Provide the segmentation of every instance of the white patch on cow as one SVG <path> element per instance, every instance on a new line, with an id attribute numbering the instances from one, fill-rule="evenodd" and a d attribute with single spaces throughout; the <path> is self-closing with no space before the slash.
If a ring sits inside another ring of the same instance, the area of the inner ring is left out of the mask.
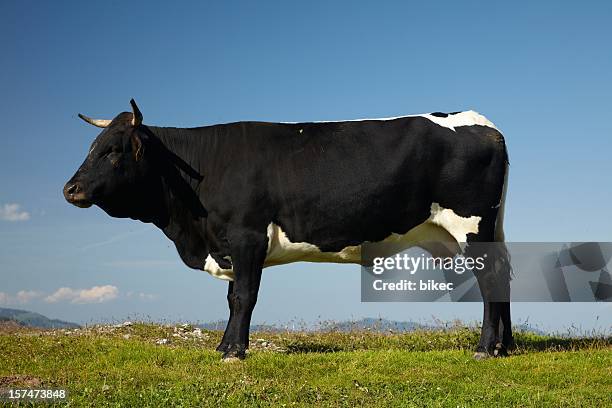
<path id="1" fill-rule="evenodd" d="M 486 126 L 498 130 L 495 125 L 482 115 L 472 110 L 469 110 L 444 117 L 440 117 L 429 114 L 420 115 L 439 125 L 450 129 L 454 131 L 456 127 L 477 125 Z"/>
<path id="2" fill-rule="evenodd" d="M 348 122 L 371 121 L 387 121 L 404 118 L 413 117 L 423 117 L 443 127 L 456 131 L 455 127 L 479 125 L 489 127 L 499 131 L 495 125 L 484 116 L 472 110 L 461 112 L 443 117 L 435 116 L 430 113 L 424 114 L 410 115 L 381 118 L 369 118 L 344 120 L 322 121 L 314 121 L 309 123 L 326 123 Z M 307 123 L 309 122 L 280 122 L 287 124 Z"/>
<path id="3" fill-rule="evenodd" d="M 481 216 L 462 217 L 458 215 L 451 209 L 442 208 L 438 203 L 432 203 L 430 209 L 430 216 L 426 221 L 404 234 L 392 233 L 381 242 L 400 244 L 406 248 L 421 246 L 431 252 L 440 250 L 441 247 L 422 245 L 426 243 L 441 243 L 445 251 L 457 253 L 466 241 L 469 233 L 478 233 Z M 340 252 L 322 252 L 316 245 L 306 242 L 292 242 L 280 226 L 270 223 L 267 229 L 268 247 L 264 267 L 279 265 L 302 261 L 306 262 L 361 263 L 361 245 L 344 247 Z M 205 262 L 204 270 L 216 278 L 232 281 L 234 277 L 233 269 L 222 269 L 209 254 Z"/>
<path id="4" fill-rule="evenodd" d="M 214 277 L 224 280 L 230 281 L 234 281 L 234 274 L 233 269 L 222 269 L 210 254 L 206 258 L 204 266 L 204 270 Z"/>
<path id="5" fill-rule="evenodd" d="M 467 240 L 467 234 L 472 233 L 477 234 L 479 230 L 479 224 L 482 218 L 478 216 L 462 217 L 456 214 L 453 210 L 443 208 L 437 203 L 432 203 L 430 210 L 431 214 L 427 222 L 437 225 L 445 229 L 454 238 L 457 243 L 465 243 Z"/>

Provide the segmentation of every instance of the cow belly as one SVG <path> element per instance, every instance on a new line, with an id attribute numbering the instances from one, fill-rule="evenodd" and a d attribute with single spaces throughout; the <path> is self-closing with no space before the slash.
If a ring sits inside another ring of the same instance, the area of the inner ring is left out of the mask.
<path id="1" fill-rule="evenodd" d="M 445 243 L 444 247 L 454 253 L 460 248 L 460 244 L 466 242 L 468 233 L 477 233 L 481 216 L 461 217 L 451 210 L 440 207 L 438 203 L 432 203 L 430 217 L 423 223 L 413 228 L 405 234 L 392 233 L 381 242 L 397 244 L 405 249 L 415 246 L 428 246 L 436 252 L 431 243 Z M 265 266 L 270 266 L 300 261 L 312 262 L 361 263 L 361 246 L 348 246 L 338 252 L 323 252 L 315 245 L 305 242 L 292 242 L 278 225 L 271 223 L 268 228 L 269 243 Z"/>
<path id="2" fill-rule="evenodd" d="M 429 218 L 425 221 L 404 234 L 392 233 L 381 242 L 395 243 L 399 248 L 406 249 L 417 246 L 424 248 L 436 256 L 446 256 L 458 253 L 462 245 L 466 241 L 468 233 L 478 233 L 478 228 L 481 217 L 477 216 L 461 217 L 451 210 L 443 208 L 437 203 L 432 203 Z M 306 242 L 292 242 L 280 226 L 270 223 L 267 230 L 268 240 L 267 256 L 264 263 L 264 267 L 286 264 L 294 262 L 320 262 L 361 264 L 361 245 L 348 246 L 337 252 L 322 252 L 316 245 Z M 210 255 L 206 260 L 204 270 L 218 278 L 226 280 L 233 280 L 234 274 L 232 269 L 222 269 Z"/>

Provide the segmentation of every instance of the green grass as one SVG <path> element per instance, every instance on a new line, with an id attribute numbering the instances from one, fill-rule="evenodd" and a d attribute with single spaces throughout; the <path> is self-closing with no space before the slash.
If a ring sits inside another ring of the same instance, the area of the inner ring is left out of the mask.
<path id="1" fill-rule="evenodd" d="M 98 327 L 75 331 L 56 330 L 44 332 L 14 328 L 0 332 L 0 388 L 18 387 L 34 379 L 41 382 L 39 387 L 66 388 L 70 392 L 68 406 L 348 406 L 487 406 L 553 406 L 612 406 L 612 340 L 608 337 L 570 339 L 519 333 L 516 337 L 518 348 L 510 358 L 475 361 L 471 358 L 478 336 L 477 331 L 467 328 L 397 334 L 383 334 L 364 331 L 315 333 L 256 333 L 252 335 L 252 349 L 246 361 L 223 363 L 214 348 L 220 340 L 221 332 L 205 330 L 201 336 L 194 335 L 191 327 L 177 333 L 174 327 L 149 324 L 135 324 L 120 328 Z M 164 345 L 155 344 L 162 337 L 171 341 Z"/>

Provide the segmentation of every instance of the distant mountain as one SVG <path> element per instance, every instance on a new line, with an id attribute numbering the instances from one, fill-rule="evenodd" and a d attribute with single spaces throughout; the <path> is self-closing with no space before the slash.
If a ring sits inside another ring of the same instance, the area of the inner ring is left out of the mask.
<path id="1" fill-rule="evenodd" d="M 386 332 L 390 331 L 397 332 L 408 332 L 420 329 L 425 329 L 435 327 L 430 325 L 408 321 L 397 321 L 380 318 L 363 318 L 359 320 L 336 322 L 326 322 L 319 324 L 318 330 L 328 331 L 333 330 L 340 331 L 367 330 L 377 332 Z"/>
<path id="2" fill-rule="evenodd" d="M 359 320 L 337 321 L 325 321 L 309 325 L 304 323 L 272 325 L 266 324 L 257 324 L 249 326 L 252 332 L 272 332 L 295 331 L 320 331 L 324 332 L 335 331 L 344 332 L 365 330 L 380 333 L 392 332 L 396 333 L 409 332 L 417 330 L 432 329 L 442 329 L 448 327 L 440 323 L 419 323 L 411 321 L 397 321 L 380 318 L 363 318 Z M 224 330 L 227 325 L 227 319 L 195 325 L 201 328 L 209 330 Z M 542 330 L 525 323 L 521 323 L 514 327 L 514 330 L 522 332 L 529 332 L 540 335 L 548 334 Z"/>
<path id="3" fill-rule="evenodd" d="M 0 308 L 0 321 L 13 321 L 23 326 L 39 328 L 78 328 L 81 326 L 75 323 L 55 319 L 50 319 L 40 314 L 33 312 L 23 310 L 3 308 Z"/>
<path id="4" fill-rule="evenodd" d="M 268 324 L 257 324 L 251 325 L 250 330 L 254 332 L 313 331 L 335 331 L 344 332 L 365 330 L 382 333 L 391 331 L 396 333 L 407 332 L 422 329 L 437 329 L 445 327 L 439 324 L 427 324 L 410 321 L 397 321 L 380 318 L 363 318 L 359 320 L 338 321 L 325 321 L 314 324 L 301 323 L 272 325 Z M 16 309 L 0 308 L 0 324 L 4 321 L 11 321 L 23 326 L 48 329 L 77 328 L 82 327 L 75 323 L 54 319 L 50 319 L 38 313 Z M 218 321 L 198 324 L 194 326 L 209 330 L 224 330 L 227 325 L 227 319 Z M 543 335 L 547 333 L 526 323 L 516 325 L 515 330 Z"/>
<path id="5" fill-rule="evenodd" d="M 288 330 L 282 326 L 269 325 L 263 324 L 250 325 L 250 331 L 256 332 L 275 332 Z M 219 320 L 219 321 L 197 324 L 195 326 L 208 330 L 225 330 L 228 322 L 227 320 Z"/>
<path id="6" fill-rule="evenodd" d="M 275 325 L 261 324 L 251 325 L 250 330 L 254 332 L 260 332 L 299 331 L 335 331 L 346 332 L 356 330 L 367 330 L 375 332 L 386 332 L 390 331 L 397 332 L 406 332 L 435 327 L 419 323 L 408 321 L 394 321 L 378 318 L 364 318 L 359 320 L 345 321 L 325 321 L 312 325 L 308 325 L 304 323 Z M 219 321 L 200 324 L 197 327 L 210 330 L 224 330 L 227 325 L 227 320 L 221 320 Z"/>

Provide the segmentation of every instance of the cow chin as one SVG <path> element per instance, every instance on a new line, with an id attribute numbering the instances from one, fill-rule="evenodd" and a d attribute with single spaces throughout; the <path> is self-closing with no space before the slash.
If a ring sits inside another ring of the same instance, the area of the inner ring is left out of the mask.
<path id="1" fill-rule="evenodd" d="M 80 193 L 82 194 L 76 194 L 69 197 L 67 199 L 68 202 L 73 205 L 80 208 L 88 208 L 92 206 L 93 205 L 92 201 L 86 198 L 84 194 Z"/>
<path id="2" fill-rule="evenodd" d="M 87 201 L 75 201 L 77 202 L 72 202 L 72 204 L 80 208 L 90 208 L 92 205 L 92 203 Z"/>

